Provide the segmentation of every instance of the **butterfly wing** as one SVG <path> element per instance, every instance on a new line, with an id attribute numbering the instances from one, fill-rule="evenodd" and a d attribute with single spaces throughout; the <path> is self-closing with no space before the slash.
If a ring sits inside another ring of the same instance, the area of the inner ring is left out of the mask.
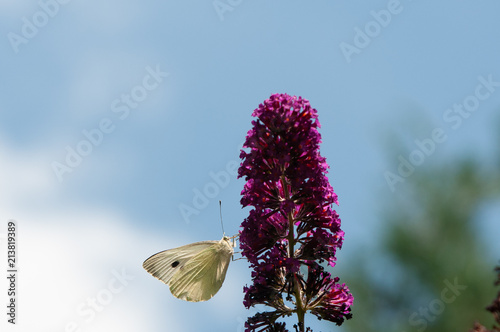
<path id="1" fill-rule="evenodd" d="M 186 261 L 186 263 L 174 274 L 169 283 L 170 289 L 173 295 L 180 299 L 193 302 L 205 301 L 210 299 L 216 294 L 223 284 L 230 261 L 233 254 L 233 249 L 226 236 L 219 241 L 215 241 Z"/>
<path id="2" fill-rule="evenodd" d="M 143 266 L 146 271 L 156 278 L 168 285 L 169 285 L 172 278 L 177 272 L 181 270 L 188 261 L 201 252 L 219 242 L 220 241 L 203 241 L 163 251 L 153 255 L 144 261 Z"/>

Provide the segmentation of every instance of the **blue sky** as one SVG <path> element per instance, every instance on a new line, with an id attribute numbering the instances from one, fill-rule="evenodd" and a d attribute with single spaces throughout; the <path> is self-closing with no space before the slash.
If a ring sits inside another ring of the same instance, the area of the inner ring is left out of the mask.
<path id="1" fill-rule="evenodd" d="M 19 223 L 20 301 L 18 330 L 63 331 L 78 327 L 83 331 L 109 331 L 111 327 L 125 331 L 201 331 L 210 323 L 211 330 L 240 331 L 248 312 L 243 308 L 241 289 L 249 280 L 249 271 L 244 260 L 232 262 L 223 289 L 210 302 L 198 304 L 184 303 L 172 297 L 167 287 L 150 277 L 141 267 L 143 260 L 158 251 L 201 240 L 219 239 L 222 235 L 217 201 L 222 199 L 225 233 L 234 235 L 247 213 L 238 204 L 243 183 L 234 176 L 234 165 L 239 163 L 239 149 L 251 124 L 251 111 L 274 92 L 303 96 L 318 110 L 323 140 L 321 151 L 331 167 L 329 178 L 338 195 L 346 240 L 337 265 L 340 271 L 353 252 L 375 243 L 379 228 L 380 196 L 398 195 L 399 182 L 392 191 L 384 177 L 386 171 L 397 173 L 399 160 L 388 148 L 401 145 L 405 159 L 418 148 L 414 140 L 426 141 L 437 127 L 445 136 L 414 170 L 473 152 L 480 158 L 489 159 L 495 146 L 500 100 L 500 43 L 499 3 L 495 1 L 315 1 L 154 1 L 26 1 L 0 0 L 0 57 L 0 197 L 1 225 L 14 218 Z M 494 223 L 499 210 L 481 213 L 481 234 L 491 243 L 500 234 Z M 87 300 L 94 297 L 107 303 L 90 315 Z M 187 217 L 180 212 L 186 205 L 197 211 Z M 465 105 L 471 111 L 453 112 L 454 104 Z M 210 194 L 204 201 L 197 192 Z M 322 330 L 330 330 L 330 325 L 318 325 Z M 67 154 L 80 151 L 80 158 Z"/>

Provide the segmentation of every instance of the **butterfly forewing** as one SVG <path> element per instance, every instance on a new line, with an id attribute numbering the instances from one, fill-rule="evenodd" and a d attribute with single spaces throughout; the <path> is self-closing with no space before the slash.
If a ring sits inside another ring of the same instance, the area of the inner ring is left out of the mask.
<path id="1" fill-rule="evenodd" d="M 222 285 L 233 253 L 233 249 L 229 242 L 229 238 L 224 237 L 219 241 L 203 241 L 160 252 L 148 258 L 143 264 L 146 271 L 169 286 L 172 293 L 175 297 L 183 300 L 195 302 L 208 300 L 215 295 Z"/>
<path id="2" fill-rule="evenodd" d="M 213 297 L 222 286 L 233 252 L 232 248 L 227 240 L 223 239 L 204 249 L 186 262 L 182 268 L 172 277 L 169 284 L 172 294 L 177 298 L 192 302 L 205 301 Z"/>
<path id="3" fill-rule="evenodd" d="M 143 266 L 146 271 L 156 278 L 168 285 L 170 280 L 174 274 L 178 271 L 194 256 L 205 249 L 218 242 L 219 241 L 203 241 L 163 251 L 153 255 L 144 261 Z"/>

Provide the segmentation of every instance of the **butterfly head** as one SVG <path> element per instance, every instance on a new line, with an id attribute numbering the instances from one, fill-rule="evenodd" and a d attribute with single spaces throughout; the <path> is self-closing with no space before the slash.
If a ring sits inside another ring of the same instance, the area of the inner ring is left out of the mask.
<path id="1" fill-rule="evenodd" d="M 229 237 L 225 235 L 224 234 L 221 240 L 227 242 L 229 245 L 230 246 L 235 248 L 236 246 L 236 238 L 240 237 L 239 236 L 239 234 L 235 235 L 231 237 Z"/>

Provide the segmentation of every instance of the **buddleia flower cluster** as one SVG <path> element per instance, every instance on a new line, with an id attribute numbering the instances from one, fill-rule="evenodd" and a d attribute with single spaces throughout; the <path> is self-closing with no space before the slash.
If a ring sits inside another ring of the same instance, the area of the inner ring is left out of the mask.
<path id="1" fill-rule="evenodd" d="M 240 247 L 243 255 L 249 262 L 252 269 L 252 284 L 244 287 L 244 305 L 248 308 L 261 304 L 270 307 L 270 311 L 258 313 L 248 319 L 245 325 L 247 331 L 287 331 L 285 324 L 278 319 L 293 315 L 297 316 L 296 331 L 312 331 L 305 327 L 305 314 L 309 312 L 317 317 L 340 325 L 351 316 L 350 310 L 353 298 L 345 284 L 339 284 L 339 277 L 332 277 L 325 266 L 335 266 L 337 249 L 341 248 L 344 237 L 339 216 L 333 208 L 333 204 L 338 204 L 337 197 L 326 176 L 328 167 L 325 158 L 320 155 L 319 148 L 321 137 L 318 131 L 320 127 L 316 110 L 304 98 L 282 94 L 274 94 L 255 109 L 252 116 L 257 118 L 252 123 L 253 127 L 248 133 L 240 156 L 242 160 L 237 177 L 246 179 L 241 200 L 242 207 L 252 207 L 242 224 L 240 234 Z"/>

